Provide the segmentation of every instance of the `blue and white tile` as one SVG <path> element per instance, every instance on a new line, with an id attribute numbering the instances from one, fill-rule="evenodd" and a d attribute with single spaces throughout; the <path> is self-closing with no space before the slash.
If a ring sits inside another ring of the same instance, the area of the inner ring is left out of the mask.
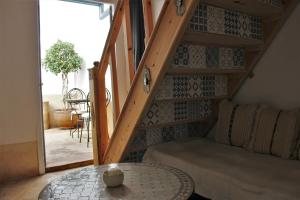
<path id="1" fill-rule="evenodd" d="M 206 50 L 206 63 L 208 68 L 215 68 L 219 67 L 219 48 L 211 47 L 207 47 Z"/>
<path id="2" fill-rule="evenodd" d="M 145 114 L 143 118 L 142 123 L 143 124 L 146 126 L 148 126 L 158 124 L 161 122 L 159 121 L 160 113 L 158 103 L 154 102 L 153 102 L 150 107 L 148 111 Z"/>
<path id="3" fill-rule="evenodd" d="M 187 98 L 188 96 L 187 90 L 188 86 L 188 76 L 173 76 L 173 97 L 176 98 Z"/>
<path id="4" fill-rule="evenodd" d="M 163 127 L 162 130 L 162 134 L 163 142 L 169 142 L 174 140 L 175 139 L 174 132 L 174 127 L 170 126 L 171 127 Z"/>
<path id="5" fill-rule="evenodd" d="M 233 66 L 233 52 L 232 48 L 227 48 L 221 47 L 219 51 L 220 51 L 220 67 L 223 68 L 232 68 Z"/>
<path id="6" fill-rule="evenodd" d="M 234 65 L 232 66 L 236 67 L 240 67 L 243 68 L 245 65 L 245 50 L 242 48 L 233 48 L 233 63 Z"/>
<path id="7" fill-rule="evenodd" d="M 238 21 L 239 31 L 239 36 L 245 38 L 249 38 L 251 35 L 251 26 L 250 19 L 249 15 L 244 14 L 240 14 L 239 17 Z"/>
<path id="8" fill-rule="evenodd" d="M 187 102 L 186 101 L 182 101 L 180 102 L 174 102 L 174 121 L 176 121 L 187 120 L 188 114 L 187 106 Z"/>
<path id="9" fill-rule="evenodd" d="M 159 116 L 159 122 L 161 123 L 165 123 L 174 122 L 175 111 L 174 104 L 172 101 L 162 101 L 158 103 L 158 107 L 160 115 Z"/>
<path id="10" fill-rule="evenodd" d="M 144 130 L 140 129 L 135 135 L 135 136 L 132 142 L 131 147 L 135 149 L 140 149 L 145 148 L 147 147 L 146 138 L 146 130 Z"/>
<path id="11" fill-rule="evenodd" d="M 207 5 L 205 4 L 198 4 L 191 19 L 189 23 L 189 29 L 196 32 L 207 32 Z"/>
<path id="12" fill-rule="evenodd" d="M 239 12 L 230 10 L 225 10 L 225 34 L 229 35 L 238 36 L 239 34 L 238 19 L 239 21 Z"/>
<path id="13" fill-rule="evenodd" d="M 173 57 L 173 61 L 172 66 L 177 67 L 181 67 L 188 66 L 189 56 L 188 49 L 188 45 L 184 44 L 181 44 L 177 47 L 175 55 Z"/>
<path id="14" fill-rule="evenodd" d="M 162 129 L 160 128 L 151 128 L 146 130 L 146 140 L 147 146 L 149 146 L 159 144 L 163 142 L 162 131 Z"/>
<path id="15" fill-rule="evenodd" d="M 165 76 L 163 80 L 158 88 L 155 99 L 168 99 L 173 98 L 173 85 L 174 85 L 173 81 L 173 77 L 171 76 Z"/>
<path id="16" fill-rule="evenodd" d="M 224 96 L 228 94 L 228 77 L 223 75 L 217 75 L 215 78 L 215 96 Z"/>
<path id="17" fill-rule="evenodd" d="M 205 97 L 210 97 L 215 96 L 215 76 L 211 76 L 207 75 L 202 77 L 203 78 L 202 82 L 203 81 L 202 85 L 203 95 Z"/>
<path id="18" fill-rule="evenodd" d="M 198 45 L 189 45 L 188 50 L 189 48 L 189 66 L 187 67 L 194 68 L 206 68 L 206 55 L 205 51 L 206 47 Z"/>
<path id="19" fill-rule="evenodd" d="M 208 32 L 212 33 L 223 34 L 224 34 L 225 30 L 224 23 L 225 25 L 225 10 L 222 8 L 215 7 L 211 6 L 207 6 L 207 26 Z"/>
<path id="20" fill-rule="evenodd" d="M 178 141 L 182 141 L 186 139 L 188 136 L 188 129 L 187 124 L 179 124 L 181 125 L 176 125 L 174 128 L 174 139 Z"/>
<path id="21" fill-rule="evenodd" d="M 194 98 L 201 97 L 202 95 L 202 84 L 200 76 L 199 76 L 193 75 L 195 76 L 189 76 L 188 85 L 188 89 L 187 87 L 188 93 L 188 97 L 190 98 Z"/>

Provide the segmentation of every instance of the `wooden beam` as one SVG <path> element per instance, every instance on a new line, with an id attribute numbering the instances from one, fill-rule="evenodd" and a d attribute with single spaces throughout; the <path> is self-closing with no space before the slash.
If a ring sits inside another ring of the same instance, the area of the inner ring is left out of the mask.
<path id="1" fill-rule="evenodd" d="M 176 12 L 176 7 L 173 1 L 166 0 L 164 4 L 158 21 L 153 32 L 155 37 L 152 36 L 144 53 L 127 98 L 118 120 L 108 147 L 104 157 L 104 163 L 120 162 L 130 141 L 134 136 L 135 131 L 142 116 L 144 111 L 148 108 L 154 95 L 155 90 L 159 84 L 166 72 L 168 67 L 168 63 L 171 56 L 175 51 L 183 35 L 185 28 L 185 26 L 198 2 L 197 0 L 193 0 L 185 1 L 185 14 L 182 16 L 178 16 Z M 151 87 L 149 93 L 144 92 L 143 79 L 143 72 L 146 67 L 150 69 L 151 77 Z"/>
<path id="2" fill-rule="evenodd" d="M 153 30 L 153 24 L 152 7 L 151 0 L 143 0 L 143 12 L 144 18 L 145 34 L 145 46 L 147 46 L 149 40 Z"/>
<path id="3" fill-rule="evenodd" d="M 115 51 L 116 51 L 115 47 L 113 47 L 111 53 L 111 62 L 112 80 L 113 92 L 112 90 L 113 95 L 114 109 L 114 121 L 116 122 L 120 112 L 119 95 L 118 83 L 117 76 L 116 56 Z"/>

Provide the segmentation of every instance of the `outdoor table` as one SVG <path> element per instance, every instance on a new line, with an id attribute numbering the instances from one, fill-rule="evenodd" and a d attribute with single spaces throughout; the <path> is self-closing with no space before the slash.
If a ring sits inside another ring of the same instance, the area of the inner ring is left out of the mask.
<path id="1" fill-rule="evenodd" d="M 66 102 L 70 104 L 78 104 L 85 103 L 89 102 L 89 99 L 65 99 Z"/>
<path id="2" fill-rule="evenodd" d="M 102 199 L 109 200 L 107 199 L 140 200 L 144 199 L 148 200 L 163 200 L 167 199 L 178 200 L 186 200 L 192 195 L 194 188 L 194 183 L 190 176 L 175 168 L 165 166 L 141 163 L 121 163 L 119 164 L 111 164 L 118 166 L 124 173 L 124 182 L 122 186 L 109 188 L 104 183 L 102 179 L 103 177 L 103 172 L 108 169 L 112 165 L 103 165 L 95 167 L 89 167 L 69 173 L 56 179 L 44 187 L 39 196 L 39 200 L 66 199 L 87 199 L 91 200 Z"/>

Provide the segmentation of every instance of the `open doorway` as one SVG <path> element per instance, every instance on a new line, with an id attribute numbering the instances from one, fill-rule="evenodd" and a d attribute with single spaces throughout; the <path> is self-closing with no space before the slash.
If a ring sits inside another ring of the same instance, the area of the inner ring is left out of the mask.
<path id="1" fill-rule="evenodd" d="M 91 132 L 89 124 L 91 120 L 89 106 L 89 76 L 88 69 L 93 67 L 93 62 L 99 60 L 102 54 L 106 39 L 110 26 L 112 9 L 112 5 L 100 3 L 99 1 L 87 0 L 40 0 L 40 35 L 42 88 L 43 105 L 44 133 L 46 168 L 53 168 L 78 163 L 88 163 L 93 160 L 93 152 Z M 58 63 L 57 59 L 62 59 L 66 55 L 70 56 L 71 63 L 66 64 L 66 68 L 62 68 L 65 61 Z M 107 86 L 108 93 L 111 93 L 111 85 Z"/>

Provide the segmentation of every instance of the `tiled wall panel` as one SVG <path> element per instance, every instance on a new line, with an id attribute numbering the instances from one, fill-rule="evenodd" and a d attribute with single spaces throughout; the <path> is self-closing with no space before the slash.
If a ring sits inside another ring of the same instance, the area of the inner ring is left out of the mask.
<path id="1" fill-rule="evenodd" d="M 227 90 L 228 80 L 226 75 L 177 75 L 175 76 L 167 75 L 159 87 L 155 97 L 156 100 L 179 99 L 206 97 L 222 96 L 227 95 Z"/>
<path id="2" fill-rule="evenodd" d="M 262 22 L 262 18 L 232 10 L 229 10 L 208 5 L 200 3 L 196 8 L 194 13 L 189 23 L 188 30 L 196 32 L 205 32 L 228 35 L 246 38 L 259 39 L 263 39 Z M 280 7 L 282 2 L 279 0 L 273 0 L 269 2 L 272 5 Z"/>
<path id="3" fill-rule="evenodd" d="M 149 109 L 144 115 L 140 124 L 141 127 L 146 127 L 176 122 L 176 121 L 189 120 L 198 120 L 207 118 L 211 113 L 211 100 L 198 100 L 196 101 L 181 101 L 177 102 L 173 101 L 154 101 L 151 105 Z"/>
<path id="4" fill-rule="evenodd" d="M 178 46 L 178 47 L 172 61 L 171 66 L 173 68 L 184 68 L 207 69 L 211 68 L 218 69 L 240 69 L 244 68 L 245 64 L 245 48 L 239 48 L 217 47 L 208 47 L 200 45 L 186 44 L 182 44 Z M 254 35 L 254 30 L 253 33 Z"/>

